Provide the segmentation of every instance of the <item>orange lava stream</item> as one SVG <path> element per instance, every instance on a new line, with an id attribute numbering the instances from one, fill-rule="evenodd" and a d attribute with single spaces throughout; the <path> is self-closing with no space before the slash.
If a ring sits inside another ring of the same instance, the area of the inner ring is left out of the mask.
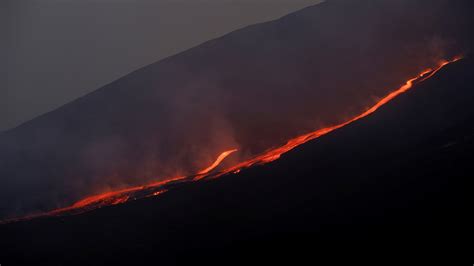
<path id="1" fill-rule="evenodd" d="M 233 149 L 233 150 L 226 151 L 220 154 L 214 163 L 210 166 L 198 172 L 198 175 L 202 175 L 206 174 L 210 172 L 215 168 L 228 156 L 233 153 L 237 151 L 237 149 Z"/>
<path id="2" fill-rule="evenodd" d="M 160 188 L 171 183 L 187 180 L 187 177 L 183 176 L 173 178 L 153 183 L 143 186 L 138 186 L 107 192 L 100 194 L 87 197 L 75 203 L 71 206 L 54 210 L 45 214 L 40 214 L 39 216 L 51 215 L 55 215 L 80 209 L 85 208 L 98 208 L 104 206 L 121 204 L 133 199 L 132 193 L 148 189 Z M 194 178 L 195 180 L 199 180 L 216 168 L 223 160 L 231 154 L 237 151 L 237 149 L 231 149 L 220 154 L 213 164 L 197 173 Z M 152 193 L 152 194 L 146 196 L 156 196 L 169 190 L 165 189 L 162 189 Z M 38 216 L 29 216 L 25 219 L 37 217 Z"/>
<path id="3" fill-rule="evenodd" d="M 168 190 L 167 186 L 183 182 L 191 182 L 200 180 L 206 178 L 215 178 L 232 173 L 236 174 L 242 170 L 253 166 L 265 164 L 279 159 L 281 155 L 293 149 L 298 146 L 327 134 L 333 131 L 363 118 L 373 113 L 381 107 L 395 98 L 413 87 L 414 83 L 422 82 L 432 77 L 445 66 L 462 59 L 462 57 L 457 57 L 452 60 L 440 62 L 437 68 L 433 69 L 427 69 L 417 76 L 408 80 L 405 84 L 396 90 L 390 93 L 364 112 L 342 123 L 317 130 L 291 139 L 283 146 L 271 149 L 249 160 L 240 163 L 223 171 L 215 173 L 210 173 L 226 158 L 238 149 L 234 149 L 222 152 L 214 162 L 208 167 L 191 176 L 181 176 L 150 184 L 143 186 L 138 186 L 104 193 L 88 197 L 79 201 L 68 207 L 54 210 L 44 214 L 32 215 L 18 219 L 2 222 L 9 222 L 34 218 L 43 216 L 60 215 L 74 212 L 78 213 L 106 206 L 120 204 L 134 199 L 159 195 L 164 193 Z M 145 195 L 138 196 L 134 194 L 144 191 Z"/>
<path id="4" fill-rule="evenodd" d="M 194 179 L 197 180 L 201 179 L 200 176 L 207 174 L 213 170 L 228 156 L 237 151 L 237 149 L 233 149 L 233 150 L 222 152 L 213 164 L 205 169 L 202 170 L 198 172 L 198 174 L 199 176 Z"/>
<path id="5" fill-rule="evenodd" d="M 424 71 L 417 76 L 408 80 L 405 84 L 396 90 L 390 93 L 364 112 L 345 122 L 332 126 L 320 129 L 291 139 L 284 145 L 280 147 L 272 149 L 254 158 L 239 164 L 226 170 L 215 176 L 216 177 L 231 173 L 237 173 L 246 168 L 252 167 L 252 166 L 265 164 L 279 159 L 281 155 L 311 140 L 318 138 L 331 132 L 363 118 L 373 113 L 381 107 L 403 93 L 412 88 L 415 81 L 422 82 L 430 78 L 448 64 L 453 63 L 462 59 L 462 57 L 458 56 L 451 60 L 441 61 L 436 69 L 429 68 Z"/>
<path id="6" fill-rule="evenodd" d="M 71 206 L 67 208 L 60 210 L 65 211 L 63 210 L 82 208 L 114 197 L 115 199 L 108 204 L 113 205 L 123 203 L 127 201 L 130 197 L 126 195 L 122 197 L 115 198 L 115 197 L 126 194 L 134 192 L 148 188 L 159 187 L 174 181 L 178 181 L 183 179 L 186 177 L 177 177 L 163 181 L 153 183 L 146 186 L 138 186 L 115 191 L 107 192 L 101 194 L 88 197 L 79 201 L 75 203 Z M 206 168 L 198 172 L 196 179 L 201 179 L 197 177 L 207 174 L 217 167 L 226 157 L 233 153 L 237 151 L 237 149 L 231 149 L 233 150 L 226 151 L 220 154 L 213 164 Z M 153 194 L 162 194 L 157 192 L 156 192 Z"/>

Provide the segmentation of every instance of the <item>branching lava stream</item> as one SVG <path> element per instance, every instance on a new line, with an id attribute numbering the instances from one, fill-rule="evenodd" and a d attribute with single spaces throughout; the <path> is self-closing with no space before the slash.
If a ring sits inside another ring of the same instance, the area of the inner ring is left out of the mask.
<path id="1" fill-rule="evenodd" d="M 77 202 L 69 207 L 54 210 L 47 213 L 38 214 L 3 222 L 10 222 L 44 216 L 52 216 L 59 215 L 76 214 L 106 206 L 120 204 L 132 200 L 159 195 L 178 185 L 189 183 L 205 179 L 216 178 L 221 176 L 240 172 L 242 170 L 253 166 L 262 165 L 279 159 L 281 155 L 293 149 L 298 146 L 327 134 L 333 131 L 365 117 L 373 113 L 382 106 L 413 87 L 413 85 L 424 81 L 433 76 L 446 65 L 462 59 L 462 57 L 457 57 L 451 60 L 440 62 L 436 68 L 431 68 L 424 71 L 415 77 L 408 80 L 404 85 L 387 95 L 365 111 L 351 119 L 339 124 L 320 129 L 291 139 L 283 146 L 271 149 L 251 159 L 219 172 L 214 171 L 221 163 L 226 158 L 238 150 L 234 149 L 222 152 L 210 166 L 202 170 L 191 176 L 181 176 L 142 186 L 133 187 L 91 196 Z"/>

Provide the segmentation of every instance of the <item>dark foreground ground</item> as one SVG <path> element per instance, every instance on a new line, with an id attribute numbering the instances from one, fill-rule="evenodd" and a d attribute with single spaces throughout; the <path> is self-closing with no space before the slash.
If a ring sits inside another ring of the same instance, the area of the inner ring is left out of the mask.
<path id="1" fill-rule="evenodd" d="M 293 265 L 303 264 L 301 260 L 309 258 L 316 261 L 329 256 L 333 260 L 352 260 L 362 257 L 373 258 L 384 254 L 383 263 L 411 254 L 426 262 L 443 258 L 453 260 L 466 258 L 472 250 L 472 235 L 469 203 L 471 199 L 468 179 L 474 176 L 473 152 L 474 148 L 474 62 L 468 58 L 447 67 L 434 77 L 391 102 L 371 116 L 293 150 L 274 163 L 246 170 L 217 180 L 193 184 L 175 189 L 160 196 L 102 209 L 76 216 L 39 219 L 0 226 L 0 262 L 2 266 L 23 264 L 38 265 L 96 265 L 126 264 L 130 265 L 194 263 L 242 264 L 280 262 L 285 258 Z"/>

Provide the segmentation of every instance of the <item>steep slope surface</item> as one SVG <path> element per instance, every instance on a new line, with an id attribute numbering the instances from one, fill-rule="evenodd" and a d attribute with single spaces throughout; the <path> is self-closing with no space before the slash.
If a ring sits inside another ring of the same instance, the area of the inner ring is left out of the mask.
<path id="1" fill-rule="evenodd" d="M 329 124 L 335 124 L 359 112 L 411 75 L 437 62 L 440 57 L 446 58 L 467 51 L 472 42 L 470 13 L 473 1 L 373 0 L 333 0 L 297 12 L 275 21 L 247 27 L 141 69 L 57 110 L 0 135 L 0 217 L 25 214 L 37 210 L 46 210 L 67 205 L 91 194 L 196 172 L 208 165 L 223 151 L 238 148 L 240 153 L 233 157 L 235 162 L 282 143 L 290 138 Z"/>
<path id="2" fill-rule="evenodd" d="M 203 258 L 203 262 L 224 259 L 235 261 L 247 250 L 266 260 L 279 260 L 275 252 L 289 253 L 304 250 L 317 257 L 330 247 L 340 250 L 348 242 L 352 250 L 362 246 L 361 239 L 371 239 L 378 248 L 394 249 L 400 240 L 404 248 L 411 247 L 420 255 L 420 247 L 430 248 L 430 255 L 436 249 L 444 252 L 454 247 L 463 252 L 462 244 L 467 228 L 468 178 L 474 174 L 472 155 L 474 151 L 474 60 L 468 58 L 447 67 L 428 80 L 390 102 L 371 115 L 284 154 L 281 159 L 270 164 L 244 170 L 236 174 L 171 190 L 161 196 L 103 209 L 77 216 L 40 219 L 0 226 L 3 253 L 18 260 L 26 250 L 33 262 L 65 262 L 69 264 L 125 262 L 136 262 L 149 257 L 167 263 L 183 260 L 195 262 Z M 265 252 L 263 247 L 272 248 L 272 252 Z"/>

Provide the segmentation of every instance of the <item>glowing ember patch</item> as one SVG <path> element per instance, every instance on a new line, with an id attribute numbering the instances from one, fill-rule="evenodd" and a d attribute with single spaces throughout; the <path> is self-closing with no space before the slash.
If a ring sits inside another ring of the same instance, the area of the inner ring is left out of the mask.
<path id="1" fill-rule="evenodd" d="M 168 190 L 162 190 L 160 191 L 155 192 L 154 191 L 153 196 L 156 196 L 164 193 Z"/>
<path id="2" fill-rule="evenodd" d="M 111 205 L 115 205 L 120 204 L 127 202 L 130 197 L 128 196 L 125 196 L 118 198 L 114 200 L 111 204 Z"/>
<path id="3" fill-rule="evenodd" d="M 98 195 L 89 197 L 77 202 L 73 204 L 72 208 L 79 208 L 87 206 L 104 200 L 109 198 L 123 194 L 127 192 L 131 192 L 136 191 L 140 189 L 140 187 L 134 187 L 132 188 L 109 192 Z"/>

